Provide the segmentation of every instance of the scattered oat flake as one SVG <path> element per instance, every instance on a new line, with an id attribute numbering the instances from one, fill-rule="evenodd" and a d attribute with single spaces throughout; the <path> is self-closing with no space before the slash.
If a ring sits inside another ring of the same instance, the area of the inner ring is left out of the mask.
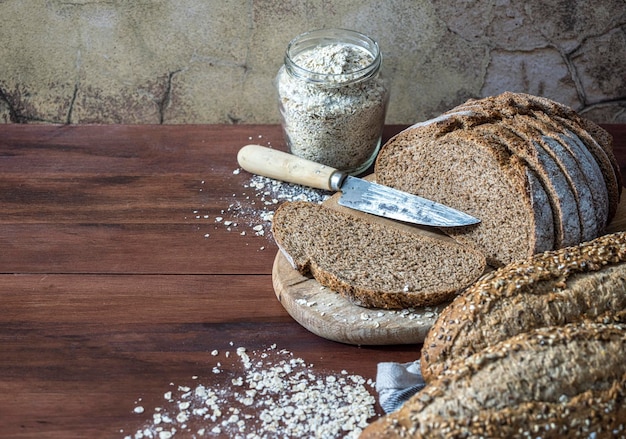
<path id="1" fill-rule="evenodd" d="M 253 175 L 244 183 L 240 193 L 234 193 L 228 199 L 227 206 L 220 210 L 221 215 L 213 218 L 212 224 L 223 224 L 228 232 L 241 225 L 250 227 L 256 236 L 261 237 L 266 236 L 265 229 L 270 227 L 276 209 L 283 201 L 306 201 L 320 204 L 333 194 L 330 192 L 285 182 L 257 175 Z M 196 220 L 210 220 L 211 215 L 205 213 L 200 214 L 200 209 L 193 210 Z M 242 170 L 238 168 L 233 171 L 233 174 L 239 174 Z M 238 230 L 242 236 L 246 236 L 245 230 Z"/>
<path id="2" fill-rule="evenodd" d="M 339 373 L 319 372 L 310 364 L 299 358 L 295 358 L 291 352 L 273 346 L 259 351 L 250 351 L 242 345 L 236 349 L 237 355 L 219 376 L 214 375 L 210 382 L 195 381 L 194 387 L 179 385 L 176 391 L 165 392 L 165 403 L 155 408 L 153 415 L 143 422 L 133 435 L 126 435 L 125 439 L 192 437 L 275 438 L 357 438 L 375 414 L 374 409 L 375 399 L 370 392 L 374 384 L 357 375 L 350 375 L 346 370 Z"/>

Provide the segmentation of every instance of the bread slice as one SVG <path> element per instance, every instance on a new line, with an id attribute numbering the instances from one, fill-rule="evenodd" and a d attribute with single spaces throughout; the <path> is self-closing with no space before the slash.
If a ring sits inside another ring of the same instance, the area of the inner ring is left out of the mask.
<path id="1" fill-rule="evenodd" d="M 490 125 L 489 129 L 495 131 L 512 153 L 523 159 L 526 165 L 538 175 L 549 196 L 549 200 L 553 211 L 555 222 L 555 247 L 558 248 L 575 244 L 581 242 L 583 226 L 578 208 L 578 200 L 566 174 L 553 157 L 546 149 L 540 140 L 540 133 L 521 123 L 516 123 L 516 118 L 501 120 L 498 124 Z"/>
<path id="2" fill-rule="evenodd" d="M 460 242 L 475 246 L 485 254 L 490 265 L 501 266 L 518 259 L 524 259 L 537 252 L 551 249 L 554 243 L 554 224 L 553 213 L 545 191 L 534 172 L 518 157 L 513 154 L 500 141 L 495 134 L 484 128 L 490 124 L 490 117 L 464 112 L 460 114 L 451 114 L 412 127 L 400 133 L 386 143 L 379 154 L 375 167 L 376 178 L 381 183 L 440 202 L 466 212 L 481 219 L 481 224 L 472 227 L 448 228 L 444 231 Z"/>
<path id="3" fill-rule="evenodd" d="M 588 149 L 577 136 L 543 113 L 534 111 L 527 120 L 543 133 L 542 139 L 551 148 L 554 157 L 563 160 L 562 167 L 566 167 L 569 171 L 574 173 L 572 179 L 585 181 L 588 191 L 578 189 L 578 195 L 583 198 L 587 193 L 590 198 L 589 202 L 595 210 L 595 231 L 591 230 L 590 235 L 586 235 L 583 239 L 590 240 L 604 233 L 605 228 L 608 224 L 609 216 L 609 203 L 607 186 L 600 166 Z M 584 200 L 579 204 L 585 204 Z"/>
<path id="4" fill-rule="evenodd" d="M 577 246 L 535 255 L 530 259 L 507 266 L 487 275 L 469 288 L 444 309 L 426 336 L 421 355 L 422 374 L 426 380 L 433 380 L 447 369 L 457 359 L 467 357 L 489 346 L 519 333 L 527 332 L 539 327 L 559 325 L 585 320 L 606 321 L 626 321 L 626 231 L 603 236 Z"/>
<path id="5" fill-rule="evenodd" d="M 449 112 L 466 112 L 471 111 L 475 113 L 489 114 L 494 118 L 494 113 L 506 117 L 522 114 L 528 115 L 542 113 L 554 122 L 560 124 L 581 138 L 586 146 L 596 159 L 603 172 L 609 195 L 609 221 L 613 218 L 620 200 L 622 184 L 622 178 L 619 165 L 612 151 L 612 144 L 613 140 L 610 134 L 592 121 L 582 117 L 571 108 L 555 101 L 542 97 L 521 93 L 505 92 L 501 94 L 477 100 L 469 100 L 465 103 L 454 108 Z"/>
<path id="6" fill-rule="evenodd" d="M 366 428 L 360 438 L 538 438 L 604 438 L 623 437 L 626 433 L 626 363 L 622 360 L 626 347 L 626 332 L 623 327 L 600 324 L 584 324 L 545 328 L 518 335 L 453 364 L 449 370 L 405 403 L 399 410 L 380 419 Z"/>
<path id="7" fill-rule="evenodd" d="M 273 218 L 272 231 L 274 239 L 294 268 L 304 275 L 312 275 L 320 284 L 340 293 L 357 305 L 372 308 L 394 309 L 435 305 L 451 300 L 458 292 L 472 283 L 484 273 L 486 263 L 483 255 L 474 249 L 458 244 L 445 235 L 429 233 L 420 228 L 342 208 L 332 209 L 325 206 L 307 202 L 285 202 L 276 211 Z"/>

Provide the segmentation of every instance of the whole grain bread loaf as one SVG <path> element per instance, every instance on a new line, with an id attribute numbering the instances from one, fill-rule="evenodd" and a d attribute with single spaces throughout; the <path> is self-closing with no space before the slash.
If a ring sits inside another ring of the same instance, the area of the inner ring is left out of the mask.
<path id="1" fill-rule="evenodd" d="M 273 237 L 294 268 L 304 275 L 311 275 L 321 284 L 343 295 L 359 306 L 393 309 L 435 305 L 452 299 L 458 292 L 472 283 L 484 273 L 486 262 L 482 253 L 457 243 L 445 235 L 427 232 L 416 227 L 358 212 L 339 206 L 333 209 L 310 202 L 284 202 L 275 213 L 272 225 Z"/>
<path id="2" fill-rule="evenodd" d="M 449 228 L 444 231 L 460 242 L 473 245 L 484 252 L 490 265 L 499 267 L 539 252 L 574 245 L 601 235 L 616 211 L 621 192 L 621 176 L 613 154 L 610 135 L 600 127 L 582 118 L 571 109 L 548 99 L 520 93 L 506 93 L 496 96 L 467 102 L 433 119 L 413 125 L 388 141 L 382 148 L 375 165 L 376 180 L 381 183 L 440 202 L 470 213 L 483 221 L 472 228 Z M 518 175 L 511 179 L 510 173 Z"/>
<path id="3" fill-rule="evenodd" d="M 592 241 L 575 246 L 536 255 L 527 260 L 511 264 L 488 274 L 458 296 L 443 310 L 425 338 L 421 356 L 422 373 L 426 381 L 434 380 L 460 358 L 465 358 L 509 337 L 541 327 L 556 326 L 587 320 L 604 322 L 621 321 L 626 322 L 626 231 L 603 236 Z"/>
<path id="4" fill-rule="evenodd" d="M 626 436 L 626 363 L 623 358 L 626 347 L 626 332 L 622 326 L 601 324 L 576 324 L 559 327 L 542 328 L 515 336 L 452 364 L 448 370 L 405 403 L 399 410 L 376 421 L 365 429 L 360 438 L 539 438 L 613 438 Z"/>

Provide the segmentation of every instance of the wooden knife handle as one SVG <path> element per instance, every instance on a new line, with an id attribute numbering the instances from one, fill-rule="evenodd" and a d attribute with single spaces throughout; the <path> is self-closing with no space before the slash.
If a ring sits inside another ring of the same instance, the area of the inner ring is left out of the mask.
<path id="1" fill-rule="evenodd" d="M 244 169 L 249 172 L 271 178 L 288 182 L 326 190 L 337 190 L 337 181 L 341 179 L 342 173 L 334 168 L 301 158 L 291 154 L 258 145 L 246 145 L 239 150 L 237 158 L 239 165 Z"/>

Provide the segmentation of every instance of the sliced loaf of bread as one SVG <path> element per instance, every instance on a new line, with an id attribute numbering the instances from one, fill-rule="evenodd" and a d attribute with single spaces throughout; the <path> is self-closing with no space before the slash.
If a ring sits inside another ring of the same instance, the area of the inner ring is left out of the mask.
<path id="1" fill-rule="evenodd" d="M 621 192 L 621 176 L 616 168 L 608 135 L 598 126 L 581 118 L 572 109 L 547 99 L 518 93 L 505 93 L 497 96 L 467 102 L 434 119 L 413 125 L 390 140 L 382 148 L 375 165 L 376 178 L 381 183 L 443 203 L 472 214 L 483 221 L 473 228 L 451 228 L 444 231 L 460 242 L 473 245 L 484 252 L 490 265 L 499 267 L 543 251 L 574 245 L 601 235 L 617 208 Z M 502 198 L 506 190 L 496 192 L 494 183 L 508 177 L 496 177 L 483 166 L 476 163 L 476 156 L 483 157 L 485 146 L 499 157 L 509 157 L 499 161 L 499 172 L 506 173 L 506 168 L 516 168 L 513 173 L 531 175 L 526 178 L 525 188 Z M 524 215 L 517 207 L 521 199 L 532 200 L 533 209 L 527 209 Z M 536 200 L 548 201 L 541 212 Z M 539 219 L 552 216 L 552 225 Z"/>
<path id="2" fill-rule="evenodd" d="M 626 231 L 600 237 L 592 241 L 571 247 L 535 255 L 527 260 L 508 265 L 485 276 L 457 297 L 445 308 L 429 331 L 423 345 L 421 357 L 422 374 L 427 381 L 433 380 L 459 359 L 467 357 L 509 337 L 541 327 L 561 325 L 586 320 L 601 321 L 626 321 Z"/>
<path id="3" fill-rule="evenodd" d="M 536 173 L 549 196 L 549 201 L 553 210 L 555 222 L 555 247 L 561 247 L 575 244 L 581 241 L 584 228 L 579 210 L 575 189 L 568 180 L 568 176 L 545 146 L 540 141 L 540 133 L 525 125 L 520 125 L 507 120 L 481 127 L 484 130 L 494 131 L 502 140 L 503 144 L 510 149 L 513 154 L 522 158 L 526 165 Z"/>
<path id="4" fill-rule="evenodd" d="M 607 131 L 590 120 L 582 117 L 571 108 L 565 105 L 543 97 L 522 93 L 505 92 L 499 95 L 487 97 L 479 100 L 471 100 L 449 111 L 455 113 L 471 111 L 483 114 L 488 113 L 491 117 L 502 118 L 509 118 L 520 114 L 531 115 L 548 119 L 563 126 L 580 137 L 586 146 L 596 159 L 602 169 L 609 194 L 610 203 L 609 208 L 609 221 L 612 219 L 620 199 L 622 183 L 622 178 L 619 166 L 612 150 L 613 139 Z"/>
<path id="5" fill-rule="evenodd" d="M 626 362 L 622 359 L 626 348 L 626 331 L 621 326 L 600 324 L 577 324 L 560 327 L 544 328 L 518 335 L 453 364 L 448 370 L 405 403 L 399 410 L 376 421 L 365 429 L 360 438 L 486 438 L 612 438 L 626 436 Z"/>
<path id="6" fill-rule="evenodd" d="M 497 134 L 483 128 L 488 125 L 488 119 L 475 119 L 464 114 L 457 114 L 403 131 L 386 143 L 376 161 L 376 178 L 380 183 L 431 199 L 466 212 L 481 219 L 481 224 L 472 227 L 449 228 L 444 231 L 460 242 L 475 246 L 485 254 L 490 265 L 499 266 L 554 247 L 554 225 L 553 212 L 546 191 L 535 172 L 527 166 L 521 158 L 513 154 L 501 141 Z"/>
<path id="7" fill-rule="evenodd" d="M 609 206 L 608 191 L 603 174 L 596 160 L 578 137 L 564 129 L 562 125 L 555 122 L 541 113 L 534 112 L 529 116 L 524 116 L 524 121 L 541 132 L 541 141 L 547 145 L 547 149 L 559 163 L 562 168 L 570 174 L 570 181 L 579 200 L 579 208 L 585 225 L 587 225 L 586 232 L 583 236 L 583 240 L 589 240 L 603 234 L 609 218 Z M 582 185 L 576 185 L 575 181 L 581 181 Z M 595 211 L 595 216 L 591 213 Z"/>
<path id="8" fill-rule="evenodd" d="M 321 284 L 343 295 L 358 306 L 393 309 L 435 305 L 452 299 L 458 292 L 471 284 L 484 273 L 486 262 L 482 253 L 457 243 L 445 235 L 428 232 L 420 228 L 339 207 L 334 208 L 307 202 L 284 202 L 275 213 L 272 225 L 273 236 L 281 250 L 295 269 L 304 275 L 311 275 Z"/>

